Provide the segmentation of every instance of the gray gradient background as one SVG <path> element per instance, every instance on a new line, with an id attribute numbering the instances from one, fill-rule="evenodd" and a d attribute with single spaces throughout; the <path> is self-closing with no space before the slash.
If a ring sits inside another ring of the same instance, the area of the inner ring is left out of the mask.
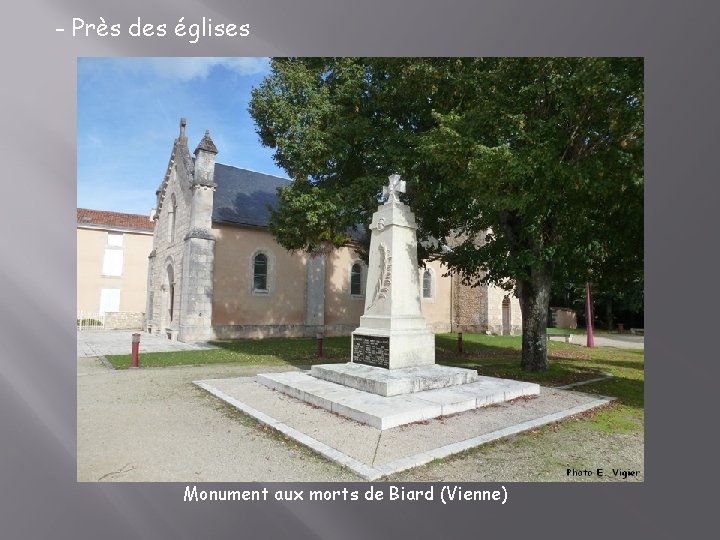
<path id="1" fill-rule="evenodd" d="M 551 532 L 556 537 L 627 537 L 638 533 L 656 538 L 690 537 L 716 514 L 712 478 L 716 477 L 717 445 L 708 440 L 708 432 L 716 440 L 717 420 L 707 414 L 718 410 L 713 391 L 719 358 L 709 339 L 716 337 L 718 219 L 717 156 L 719 116 L 718 5 L 710 2 L 609 1 L 486 1 L 294 0 L 122 2 L 44 1 L 12 3 L 3 14 L 2 147 L 4 155 L 2 231 L 0 359 L 0 538 L 296 538 L 459 538 Z M 75 73 L 77 56 L 188 56 L 321 55 L 637 55 L 646 57 L 646 174 L 647 372 L 646 481 L 641 485 L 555 484 L 509 484 L 509 504 L 351 503 L 182 503 L 182 484 L 76 484 L 75 197 Z M 251 24 L 252 38 L 205 40 L 193 46 L 180 39 L 74 38 L 53 29 L 70 26 L 72 16 L 130 24 L 138 15 L 150 22 L 174 24 L 180 16 L 197 19 L 205 15 L 215 20 Z"/>

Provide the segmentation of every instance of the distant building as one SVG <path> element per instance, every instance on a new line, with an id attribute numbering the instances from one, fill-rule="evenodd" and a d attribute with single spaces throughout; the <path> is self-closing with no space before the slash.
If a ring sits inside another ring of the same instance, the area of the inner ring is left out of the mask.
<path id="1" fill-rule="evenodd" d="M 77 306 L 78 320 L 105 320 L 107 328 L 143 328 L 146 303 L 147 281 L 147 258 L 152 248 L 153 236 L 153 224 L 148 215 L 141 215 L 77 208 Z"/>
<path id="2" fill-rule="evenodd" d="M 352 248 L 341 248 L 330 253 L 313 256 L 289 252 L 277 244 L 268 230 L 268 206 L 275 204 L 277 187 L 287 184 L 290 180 L 216 163 L 218 151 L 207 131 L 191 156 L 182 118 L 165 175 L 157 191 L 157 205 L 153 214 L 154 224 L 153 249 L 150 255 L 146 314 L 148 331 L 184 341 L 267 336 L 314 336 L 317 331 L 332 335 L 348 334 L 357 327 L 364 310 L 367 268 Z M 421 306 L 429 325 L 434 331 L 467 330 L 497 333 L 517 333 L 520 328 L 520 311 L 517 299 L 494 287 L 469 288 L 461 285 L 458 276 L 446 277 L 444 268 L 436 261 L 419 271 Z"/>

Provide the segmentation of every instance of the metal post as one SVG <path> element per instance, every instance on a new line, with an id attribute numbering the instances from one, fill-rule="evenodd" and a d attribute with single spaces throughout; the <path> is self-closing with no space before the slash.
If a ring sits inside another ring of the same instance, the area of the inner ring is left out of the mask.
<path id="1" fill-rule="evenodd" d="M 139 368 L 139 355 L 140 333 L 132 333 L 132 350 L 131 363 L 130 368 Z"/>
<path id="2" fill-rule="evenodd" d="M 463 335 L 462 331 L 458 331 L 457 344 L 457 350 L 458 354 L 462 354 L 463 352 Z"/>
<path id="3" fill-rule="evenodd" d="M 586 317 L 587 339 L 586 345 L 589 349 L 594 347 L 594 341 L 592 321 L 593 317 L 592 308 L 591 287 L 589 281 L 586 284 Z"/>
<path id="4" fill-rule="evenodd" d="M 323 335 L 322 333 L 318 333 L 316 334 L 317 342 L 316 351 L 316 355 L 319 359 L 323 357 Z"/>

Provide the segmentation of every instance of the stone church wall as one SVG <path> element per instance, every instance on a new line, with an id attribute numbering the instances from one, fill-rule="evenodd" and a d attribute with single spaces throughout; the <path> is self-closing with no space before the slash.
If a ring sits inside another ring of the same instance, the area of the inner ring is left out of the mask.
<path id="1" fill-rule="evenodd" d="M 306 256 L 289 252 L 277 244 L 267 230 L 216 225 L 212 227 L 216 238 L 215 266 L 213 280 L 212 326 L 218 338 L 251 337 L 261 337 L 265 335 L 303 335 L 305 322 L 305 298 Z M 268 256 L 268 292 L 253 291 L 253 259 L 258 252 Z"/>

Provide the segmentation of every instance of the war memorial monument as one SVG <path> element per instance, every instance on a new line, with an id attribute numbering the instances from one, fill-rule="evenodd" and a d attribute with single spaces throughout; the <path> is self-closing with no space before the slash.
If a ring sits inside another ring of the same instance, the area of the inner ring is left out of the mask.
<path id="1" fill-rule="evenodd" d="M 409 207 L 400 201 L 399 193 L 404 191 L 405 184 L 398 175 L 393 175 L 384 189 L 385 201 L 374 214 L 370 225 L 371 237 L 365 309 L 358 328 L 352 333 L 351 361 L 346 364 L 313 365 L 309 373 L 295 372 L 261 374 L 256 377 L 259 383 L 307 402 L 382 430 L 401 425 L 456 413 L 539 393 L 539 384 L 478 376 L 475 370 L 443 366 L 435 364 L 435 340 L 421 312 L 415 216 Z"/>

